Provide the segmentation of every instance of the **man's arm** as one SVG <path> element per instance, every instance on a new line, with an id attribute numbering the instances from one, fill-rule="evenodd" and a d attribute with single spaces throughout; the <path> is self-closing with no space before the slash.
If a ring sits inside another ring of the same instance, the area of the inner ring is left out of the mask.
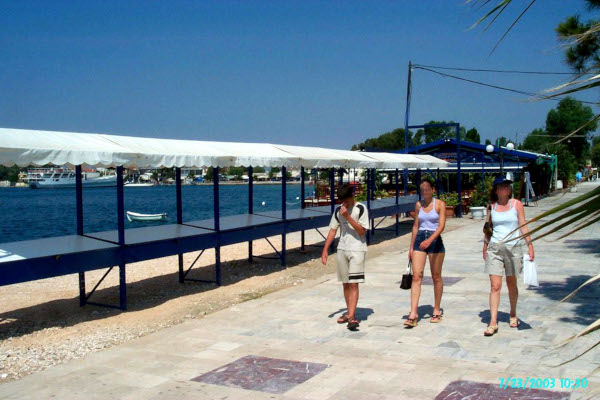
<path id="1" fill-rule="evenodd" d="M 337 231 L 337 229 L 330 229 L 322 253 L 321 260 L 323 265 L 327 265 L 328 255 L 328 250 L 335 238 Z"/>

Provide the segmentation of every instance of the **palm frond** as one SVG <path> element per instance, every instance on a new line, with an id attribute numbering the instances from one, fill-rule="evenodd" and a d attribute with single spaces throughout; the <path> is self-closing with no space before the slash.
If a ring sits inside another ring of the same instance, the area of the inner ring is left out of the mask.
<path id="1" fill-rule="evenodd" d="M 595 223 L 596 222 L 600 221 L 600 217 L 598 217 L 588 222 L 583 225 L 579 226 L 578 228 L 574 229 L 566 234 L 565 234 L 560 237 L 556 239 L 559 240 L 560 240 L 567 236 L 568 236 L 586 227 Z"/>
<path id="2" fill-rule="evenodd" d="M 594 212 L 600 210 L 600 187 L 598 187 L 593 190 L 557 206 L 536 216 L 523 224 L 508 235 L 510 235 L 528 225 L 540 220 L 541 219 L 561 212 L 571 207 L 579 204 L 579 206 L 573 210 L 568 211 L 571 213 L 576 212 L 574 213 L 588 212 L 586 216 L 590 215 Z M 565 213 L 544 224 L 543 227 L 549 226 L 569 216 L 569 213 Z M 539 231 L 539 227 L 534 229 L 525 236 L 528 236 Z M 519 238 L 513 239 L 516 240 L 522 238 L 523 234 Z M 592 200 L 584 204 L 580 204 L 590 200 Z"/>
<path id="3" fill-rule="evenodd" d="M 585 282 L 582 284 L 570 294 L 561 300 L 559 301 L 561 302 L 565 302 L 571 300 L 581 289 L 590 284 L 599 280 L 600 280 L 600 274 L 596 275 L 596 276 L 589 279 Z"/>

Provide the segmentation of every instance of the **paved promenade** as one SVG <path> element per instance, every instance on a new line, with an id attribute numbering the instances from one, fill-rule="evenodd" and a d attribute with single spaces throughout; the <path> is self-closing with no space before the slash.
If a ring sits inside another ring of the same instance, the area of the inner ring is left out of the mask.
<path id="1" fill-rule="evenodd" d="M 400 290 L 398 282 L 407 262 L 405 239 L 399 238 L 397 250 L 368 259 L 366 282 L 361 288 L 358 316 L 362 321 L 359 331 L 351 332 L 335 321 L 344 310 L 341 288 L 334 275 L 252 300 L 197 320 L 193 320 L 136 340 L 0 386 L 0 399 L 248 399 L 490 399 L 503 398 L 570 399 L 600 398 L 600 346 L 572 362 L 559 366 L 600 340 L 600 330 L 563 348 L 554 349 L 553 345 L 578 332 L 600 317 L 598 286 L 583 290 L 569 303 L 559 304 L 558 300 L 591 276 L 600 273 L 600 224 L 593 225 L 567 239 L 557 242 L 542 240 L 536 243 L 537 264 L 541 287 L 527 290 L 521 283 L 518 314 L 522 322 L 518 329 L 509 328 L 507 287 L 502 288 L 499 333 L 489 339 L 482 334 L 489 319 L 488 305 L 489 279 L 483 272 L 481 223 L 473 223 L 444 235 L 447 253 L 443 269 L 445 286 L 442 304 L 444 316 L 440 324 L 429 324 L 433 301 L 431 281 L 427 277 L 422 291 L 419 326 L 404 330 L 403 321 L 409 310 L 409 291 Z M 499 389 L 500 379 L 509 377 L 553 380 L 555 387 L 542 390 Z M 538 207 L 526 207 L 528 218 L 597 186 L 593 184 L 581 184 L 578 193 L 552 197 L 539 202 Z M 566 379 L 572 380 L 587 378 L 587 389 L 568 389 Z"/>

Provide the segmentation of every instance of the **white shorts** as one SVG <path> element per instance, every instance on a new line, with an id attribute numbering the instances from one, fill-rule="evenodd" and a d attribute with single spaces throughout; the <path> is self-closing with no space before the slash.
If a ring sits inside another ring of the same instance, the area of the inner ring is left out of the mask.
<path id="1" fill-rule="evenodd" d="M 364 283 L 364 280 L 366 252 L 362 251 L 351 251 L 341 250 L 337 249 L 337 271 L 338 281 L 345 283 Z"/>

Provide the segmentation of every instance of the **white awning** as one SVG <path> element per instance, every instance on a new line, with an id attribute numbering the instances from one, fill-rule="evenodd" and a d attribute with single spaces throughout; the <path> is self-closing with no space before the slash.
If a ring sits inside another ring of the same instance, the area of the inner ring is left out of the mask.
<path id="1" fill-rule="evenodd" d="M 28 130 L 0 128 L 0 164 L 7 166 L 48 165 L 87 165 L 97 167 L 119 166 L 144 168 L 177 167 L 211 167 L 252 166 L 297 168 L 301 166 L 308 168 L 432 168 L 448 164 L 432 156 L 410 155 L 404 154 L 360 152 L 312 147 L 280 145 L 260 143 L 219 142 L 209 141 L 162 139 L 99 134 Z"/>

